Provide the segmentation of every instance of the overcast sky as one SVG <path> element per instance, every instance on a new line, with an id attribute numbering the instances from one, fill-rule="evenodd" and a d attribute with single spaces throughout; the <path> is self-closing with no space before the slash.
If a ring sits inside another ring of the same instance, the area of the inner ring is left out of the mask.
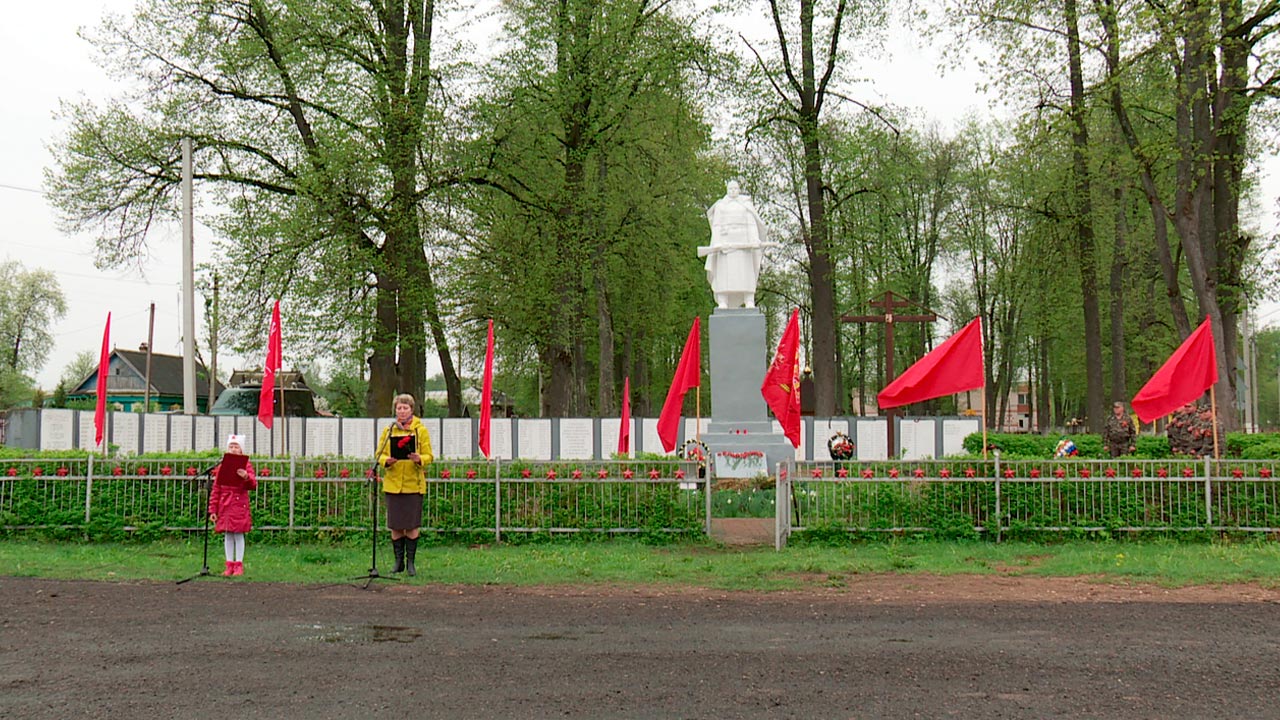
<path id="1" fill-rule="evenodd" d="M 181 355 L 181 237 L 178 225 L 158 229 L 150 244 L 152 253 L 140 270 L 99 271 L 94 267 L 92 237 L 68 236 L 58 230 L 53 212 L 40 192 L 43 170 L 52 162 L 47 148 L 62 128 L 54 117 L 59 101 L 84 97 L 103 99 L 111 94 L 111 82 L 91 60 L 91 47 L 76 34 L 81 27 L 94 27 L 106 12 L 129 14 L 134 0 L 62 0 L 58 2 L 9 3 L 0 30 L 0 79 L 5 89 L 0 132 L 0 258 L 20 261 L 27 269 L 44 268 L 54 273 L 68 302 L 68 313 L 55 330 L 56 346 L 35 379 L 47 390 L 52 390 L 69 362 L 81 351 L 97 351 L 107 310 L 112 312 L 112 345 L 132 349 L 146 340 L 149 304 L 156 303 L 155 351 Z M 886 53 L 869 60 L 861 74 L 874 80 L 859 99 L 918 108 L 946 128 L 953 127 L 965 114 L 991 114 L 986 100 L 974 93 L 978 77 L 973 71 L 938 71 L 936 52 L 921 46 L 907 33 L 897 31 Z M 1280 194 L 1280 163 L 1270 158 L 1264 183 L 1265 207 L 1258 221 L 1267 234 L 1277 234 L 1277 198 Z M 261 364 L 261 358 L 234 358 L 223 354 L 217 358 L 221 376 L 235 368 Z M 212 237 L 197 221 L 194 250 L 197 264 L 207 257 Z M 1261 312 L 1262 324 L 1280 324 L 1280 305 L 1266 305 Z M 204 298 L 196 295 L 197 323 L 202 323 Z M 201 325 L 197 337 L 206 335 Z"/>

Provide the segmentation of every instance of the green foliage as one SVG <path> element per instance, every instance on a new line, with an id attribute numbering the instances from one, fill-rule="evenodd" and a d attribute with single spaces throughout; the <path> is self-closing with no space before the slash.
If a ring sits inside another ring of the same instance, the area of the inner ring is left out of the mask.
<path id="1" fill-rule="evenodd" d="M 1049 435 L 988 433 L 988 443 L 1000 449 L 1002 458 L 1011 460 L 1022 459 L 1053 459 L 1058 442 L 1063 438 L 1069 438 L 1077 447 L 1079 458 L 1105 459 L 1111 457 L 1103 449 L 1101 436 L 1091 434 Z M 1268 443 L 1280 436 L 1264 434 L 1246 435 L 1242 433 L 1230 433 L 1223 456 L 1263 459 L 1278 455 L 1243 455 L 1245 447 Z M 1166 436 L 1139 435 L 1136 442 L 1136 452 L 1125 457 L 1136 459 L 1164 459 L 1173 457 Z M 973 456 L 982 455 L 982 433 L 973 433 L 964 439 L 964 449 Z"/>
<path id="2" fill-rule="evenodd" d="M 361 373 L 350 369 L 339 369 L 326 381 L 313 382 L 315 393 L 326 403 L 329 412 L 342 417 L 365 417 L 365 400 L 368 390 L 368 383 Z"/>

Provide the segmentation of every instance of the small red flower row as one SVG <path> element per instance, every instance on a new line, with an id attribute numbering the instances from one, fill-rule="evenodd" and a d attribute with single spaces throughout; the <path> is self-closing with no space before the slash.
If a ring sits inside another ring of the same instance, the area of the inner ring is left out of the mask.
<path id="1" fill-rule="evenodd" d="M 1259 478 L 1268 479 L 1274 475 L 1271 467 L 1260 467 L 1257 472 Z M 1077 476 L 1083 478 L 1092 478 L 1092 470 L 1086 466 L 1077 470 Z M 873 468 L 863 468 L 860 472 L 861 477 L 868 479 L 877 476 Z M 1057 467 L 1051 473 L 1054 478 L 1061 479 L 1067 476 L 1065 468 Z M 835 470 L 834 476 L 840 478 L 849 478 L 849 469 L 840 467 Z M 1117 478 L 1117 470 L 1113 467 L 1108 467 L 1103 470 L 1103 475 L 1108 478 Z M 1184 467 L 1181 472 L 1182 477 L 1188 478 L 1195 477 L 1195 469 L 1191 467 Z M 1005 468 L 1002 472 L 1003 478 L 1016 478 L 1018 473 L 1012 468 Z M 964 478 L 973 478 L 977 476 L 976 469 L 967 466 L 963 471 Z M 948 468 L 943 468 L 938 471 L 938 478 L 952 478 L 952 471 Z M 1041 478 L 1043 471 L 1039 468 L 1033 468 L 1028 471 L 1029 478 Z M 1134 478 L 1144 477 L 1144 472 L 1140 467 L 1131 468 L 1130 476 Z M 926 474 L 923 468 L 914 468 L 910 474 L 915 478 L 924 478 Z M 812 478 L 820 478 L 824 476 L 824 469 L 814 467 L 810 472 Z M 885 474 L 891 478 L 901 477 L 901 471 L 897 468 L 890 468 Z M 1240 468 L 1232 468 L 1230 472 L 1233 478 L 1244 478 L 1244 471 Z M 1157 468 L 1156 477 L 1166 478 L 1170 475 L 1167 468 Z"/>

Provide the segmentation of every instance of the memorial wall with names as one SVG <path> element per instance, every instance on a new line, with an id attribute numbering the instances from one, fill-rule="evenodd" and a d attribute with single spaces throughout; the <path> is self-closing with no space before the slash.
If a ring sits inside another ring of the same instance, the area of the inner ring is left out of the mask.
<path id="1" fill-rule="evenodd" d="M 277 418 L 274 429 L 266 429 L 252 416 L 187 416 L 170 414 L 110 412 L 107 419 L 107 439 L 117 452 L 125 454 L 221 450 L 229 434 L 243 434 L 252 453 L 261 456 L 337 457 L 356 458 L 373 457 L 381 430 L 392 423 L 392 418 Z M 619 418 L 495 418 L 491 425 L 490 445 L 492 459 L 565 460 L 610 459 L 617 449 Z M 834 418 L 806 418 L 801 427 L 802 442 L 795 454 L 797 460 L 829 461 L 828 441 L 835 432 L 844 432 L 854 441 L 857 460 L 886 460 L 891 454 L 887 446 L 886 421 L 884 417 L 838 417 Z M 895 455 L 908 460 L 950 456 L 963 453 L 964 438 L 981 430 L 980 419 L 973 417 L 898 418 Z M 26 424 L 34 427 L 40 449 L 93 449 L 94 428 L 92 411 L 47 409 L 16 411 L 35 414 Z M 478 446 L 478 420 L 473 418 L 423 418 L 437 459 L 482 459 Z M 657 418 L 631 418 L 631 453 L 666 454 L 657 435 Z M 696 435 L 695 419 L 685 418 L 677 446 Z M 703 418 L 704 433 L 711 419 Z M 774 430 L 782 432 L 775 420 Z"/>

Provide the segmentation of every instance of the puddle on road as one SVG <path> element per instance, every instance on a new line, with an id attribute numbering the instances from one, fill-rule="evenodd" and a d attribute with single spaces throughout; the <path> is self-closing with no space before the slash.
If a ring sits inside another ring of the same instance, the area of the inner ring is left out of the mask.
<path id="1" fill-rule="evenodd" d="M 386 642 L 411 643 L 424 635 L 420 628 L 403 626 L 375 625 L 328 626 L 320 625 L 303 625 L 298 628 L 311 633 L 303 639 L 327 643 L 353 643 Z"/>

